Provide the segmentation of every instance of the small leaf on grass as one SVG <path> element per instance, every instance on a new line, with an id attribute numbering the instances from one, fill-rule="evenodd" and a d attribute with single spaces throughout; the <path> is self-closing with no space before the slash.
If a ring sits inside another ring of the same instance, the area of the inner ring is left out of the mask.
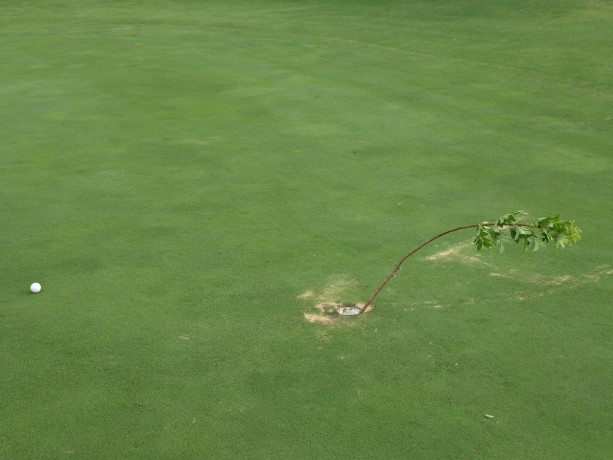
<path id="1" fill-rule="evenodd" d="M 493 415 L 488 414 L 484 414 L 486 418 L 491 419 L 495 418 L 495 416 Z"/>

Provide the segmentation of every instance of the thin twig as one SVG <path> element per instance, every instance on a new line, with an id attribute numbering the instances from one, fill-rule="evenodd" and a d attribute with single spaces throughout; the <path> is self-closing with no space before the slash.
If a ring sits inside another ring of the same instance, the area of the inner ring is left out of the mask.
<path id="1" fill-rule="evenodd" d="M 407 259 L 425 246 L 439 238 L 448 234 L 461 230 L 472 228 L 478 228 L 480 225 L 485 226 L 491 226 L 495 225 L 499 227 L 530 226 L 529 224 L 517 223 L 500 225 L 492 222 L 487 222 L 480 224 L 475 224 L 457 227 L 441 233 L 424 242 L 408 253 L 395 265 L 393 269 L 383 282 L 379 286 L 370 297 L 366 303 L 360 308 L 360 313 L 364 312 L 390 280 L 394 277 L 396 273 Z"/>

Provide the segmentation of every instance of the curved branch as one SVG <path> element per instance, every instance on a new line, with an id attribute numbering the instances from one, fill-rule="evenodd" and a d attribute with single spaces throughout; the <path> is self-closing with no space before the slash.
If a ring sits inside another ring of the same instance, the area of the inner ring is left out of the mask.
<path id="1" fill-rule="evenodd" d="M 474 224 L 472 225 L 462 226 L 452 229 L 446 231 L 439 234 L 424 242 L 410 252 L 405 255 L 394 267 L 390 273 L 387 277 L 379 286 L 370 297 L 366 303 L 359 309 L 362 314 L 366 309 L 372 302 L 391 279 L 395 276 L 396 272 L 400 269 L 402 265 L 408 258 L 421 249 L 425 246 L 439 238 L 450 233 L 465 229 L 472 228 L 477 228 L 480 224 Z"/>
<path id="2" fill-rule="evenodd" d="M 501 225 L 494 222 L 483 222 L 485 223 L 461 226 L 442 232 L 435 236 L 424 242 L 408 253 L 397 263 L 390 273 L 374 292 L 367 301 L 360 309 L 360 313 L 364 312 L 390 280 L 394 277 L 396 273 L 401 267 L 404 262 L 410 257 L 425 246 L 439 238 L 448 234 L 461 230 L 472 228 L 477 228 L 481 225 L 486 226 L 511 227 L 516 226 L 531 226 L 528 224 L 524 224 L 515 222 L 511 224 L 505 224 Z"/>

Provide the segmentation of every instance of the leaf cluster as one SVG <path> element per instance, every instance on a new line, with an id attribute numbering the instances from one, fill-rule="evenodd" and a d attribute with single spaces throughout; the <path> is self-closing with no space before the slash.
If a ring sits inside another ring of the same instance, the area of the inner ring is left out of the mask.
<path id="1" fill-rule="evenodd" d="M 485 222 L 477 225 L 477 234 L 473 241 L 478 250 L 495 246 L 500 247 L 500 252 L 504 251 L 505 244 L 512 243 L 521 244 L 525 250 L 531 249 L 535 251 L 550 243 L 554 245 L 554 250 L 576 243 L 581 239 L 581 229 L 575 225 L 574 221 L 563 221 L 559 215 L 538 218 L 530 222 L 521 222 L 516 218 L 522 211 L 518 211 L 500 217 L 496 222 Z"/>

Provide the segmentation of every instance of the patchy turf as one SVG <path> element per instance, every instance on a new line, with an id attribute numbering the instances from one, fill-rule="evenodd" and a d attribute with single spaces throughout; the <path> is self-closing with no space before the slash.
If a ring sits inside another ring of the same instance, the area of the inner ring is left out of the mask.
<path id="1" fill-rule="evenodd" d="M 611 361 L 613 357 L 610 215 L 613 131 L 611 53 L 613 13 L 610 2 L 570 0 L 498 2 L 474 0 L 426 1 L 115 1 L 0 1 L 0 180 L 0 458 L 610 458 L 613 446 Z M 517 209 L 575 219 L 585 232 L 579 245 L 559 254 L 477 253 L 467 244 L 473 233 L 454 234 L 411 259 L 379 297 L 371 313 L 325 325 L 305 319 L 319 303 L 354 304 L 365 301 L 403 253 L 444 229 L 489 219 Z M 31 295 L 27 287 L 38 280 L 42 293 Z"/>

